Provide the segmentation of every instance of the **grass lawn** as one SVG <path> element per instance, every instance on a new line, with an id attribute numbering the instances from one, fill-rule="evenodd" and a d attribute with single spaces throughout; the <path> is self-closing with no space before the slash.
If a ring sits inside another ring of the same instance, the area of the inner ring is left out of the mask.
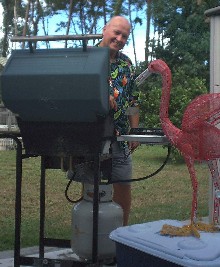
<path id="1" fill-rule="evenodd" d="M 191 182 L 185 163 L 175 163 L 169 162 L 162 171 L 152 178 L 132 184 L 132 195 L 133 199 L 130 220 L 130 224 L 140 223 L 162 219 L 174 219 L 183 220 L 190 219 L 192 193 Z M 46 236 L 53 238 L 61 238 L 70 239 L 71 223 L 71 214 L 72 204 L 66 200 L 64 193 L 68 181 L 65 174 L 60 170 L 46 170 Z M 39 225 L 39 198 L 40 176 L 40 158 L 31 158 L 23 160 L 22 212 L 22 247 L 38 245 Z M 15 151 L 0 151 L 0 250 L 13 249 L 14 235 L 14 220 L 15 184 Z M 147 175 L 159 168 L 166 156 L 167 151 L 161 146 L 147 146 L 143 145 L 133 154 L 134 178 L 139 178 Z M 206 164 L 198 163 L 196 167 L 199 183 L 199 196 L 198 217 L 208 216 L 208 197 L 209 181 L 208 182 L 209 173 Z M 74 183 L 71 187 L 69 193 L 70 197 L 77 200 L 81 194 L 81 183 Z"/>

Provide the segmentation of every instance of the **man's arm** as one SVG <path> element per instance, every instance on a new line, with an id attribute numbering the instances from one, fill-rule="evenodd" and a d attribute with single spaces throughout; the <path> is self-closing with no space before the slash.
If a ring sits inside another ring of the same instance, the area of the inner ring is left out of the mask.
<path id="1" fill-rule="evenodd" d="M 130 127 L 131 128 L 138 128 L 139 124 L 139 108 L 137 107 L 132 107 L 131 109 L 130 107 L 130 112 L 129 112 L 130 114 L 128 116 Z M 131 110 L 132 108 L 132 112 Z"/>
<path id="2" fill-rule="evenodd" d="M 137 107 L 132 107 L 132 113 L 130 110 L 130 115 L 128 115 L 129 122 L 130 126 L 130 128 L 138 128 L 139 124 L 139 108 Z M 131 152 L 135 150 L 139 145 L 140 143 L 137 141 L 132 141 L 130 142 L 129 143 L 129 148 L 131 151 Z"/>

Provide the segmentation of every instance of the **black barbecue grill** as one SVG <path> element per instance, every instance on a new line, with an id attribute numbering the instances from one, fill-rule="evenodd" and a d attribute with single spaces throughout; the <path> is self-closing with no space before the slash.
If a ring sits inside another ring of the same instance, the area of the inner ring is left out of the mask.
<path id="1" fill-rule="evenodd" d="M 109 72 L 109 53 L 108 48 L 101 48 L 94 47 L 88 48 L 84 52 L 82 48 L 70 49 L 66 49 L 36 50 L 32 52 L 28 50 L 15 50 L 6 65 L 2 75 L 3 98 L 5 105 L 9 109 L 16 114 L 24 145 L 26 152 L 30 154 L 60 156 L 68 155 L 87 156 L 94 153 L 104 137 L 108 136 L 113 134 L 112 128 L 106 127 L 110 123 L 107 123 L 109 110 L 109 86 L 108 82 Z"/>

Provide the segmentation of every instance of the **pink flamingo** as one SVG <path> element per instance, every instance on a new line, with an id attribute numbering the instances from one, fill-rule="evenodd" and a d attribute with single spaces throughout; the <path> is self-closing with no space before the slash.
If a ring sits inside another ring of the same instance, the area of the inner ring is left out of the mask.
<path id="1" fill-rule="evenodd" d="M 191 233 L 199 237 L 199 234 L 196 228 L 200 230 L 206 230 L 209 228 L 202 229 L 202 223 L 197 223 L 197 202 L 198 184 L 195 171 L 194 164 L 195 161 L 207 161 L 212 176 L 213 182 L 215 188 L 216 196 L 214 207 L 214 214 L 213 219 L 214 223 L 218 223 L 218 217 L 220 190 L 220 177 L 217 162 L 218 158 L 220 158 L 220 129 L 216 128 L 216 124 L 220 123 L 220 94 L 218 93 L 201 95 L 194 99 L 187 107 L 184 113 L 182 123 L 181 129 L 175 127 L 171 121 L 170 121 L 168 113 L 171 87 L 171 71 L 165 62 L 159 59 L 151 62 L 148 67 L 148 71 L 151 73 L 159 73 L 162 77 L 162 92 L 160 108 L 160 119 L 163 131 L 173 146 L 175 146 L 182 154 L 187 165 L 192 183 L 193 193 L 191 213 L 191 223 L 188 227 Z"/>

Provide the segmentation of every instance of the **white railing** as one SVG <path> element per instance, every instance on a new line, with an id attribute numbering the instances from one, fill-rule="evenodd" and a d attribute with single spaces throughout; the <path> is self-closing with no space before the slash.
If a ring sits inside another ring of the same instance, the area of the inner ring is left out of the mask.
<path id="1" fill-rule="evenodd" d="M 0 151 L 3 150 L 11 150 L 15 148 L 15 141 L 13 139 L 7 138 L 0 138 Z"/>
<path id="2" fill-rule="evenodd" d="M 15 116 L 14 115 L 11 111 L 7 109 L 2 105 L 0 105 L 0 132 L 8 132 L 17 131 L 18 129 L 18 128 Z M 0 138 L 0 150 L 10 150 L 15 148 L 15 142 L 13 139 L 7 138 Z"/>
<path id="3" fill-rule="evenodd" d="M 220 30 L 219 32 L 220 24 L 220 6 L 208 10 L 204 13 L 209 17 L 210 17 L 210 93 L 220 93 L 220 74 L 219 76 L 220 70 L 220 52 L 219 48 L 220 42 Z M 213 220 L 214 212 L 218 213 L 218 219 L 220 222 L 220 206 L 219 206 L 217 211 L 215 211 L 214 206 L 214 202 L 216 194 L 211 177 L 210 175 L 209 194 L 209 222 L 213 224 Z M 220 173 L 220 159 L 218 159 L 218 167 Z M 220 128 L 220 126 L 218 123 L 217 127 Z M 220 198 L 219 200 L 219 205 L 220 203 Z M 209 137 L 212 138 L 212 136 Z"/>

